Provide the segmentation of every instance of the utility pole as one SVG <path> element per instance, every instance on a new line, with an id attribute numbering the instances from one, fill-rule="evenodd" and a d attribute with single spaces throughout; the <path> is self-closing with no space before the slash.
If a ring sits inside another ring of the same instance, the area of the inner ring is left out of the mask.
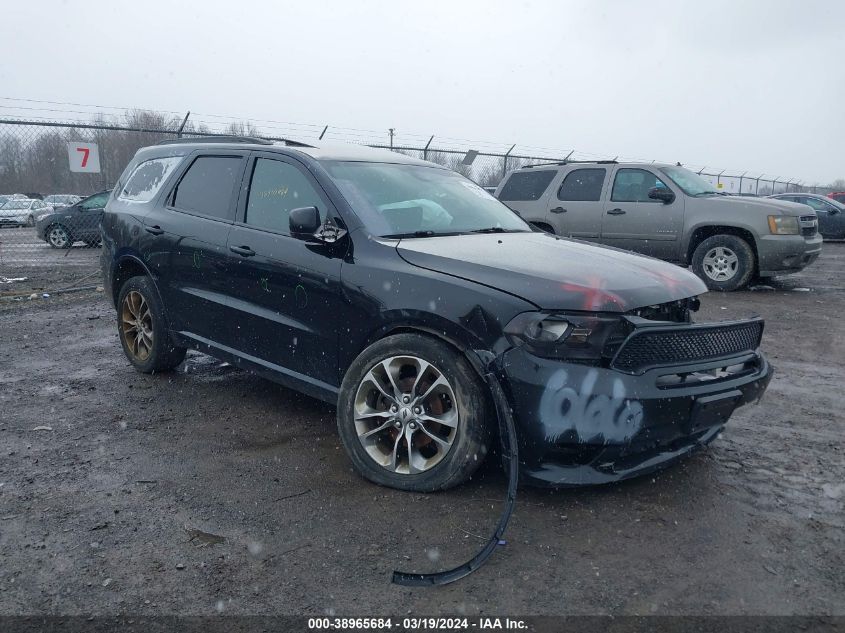
<path id="1" fill-rule="evenodd" d="M 395 128 L 389 128 L 390 148 L 392 151 L 393 147 L 393 141 L 395 132 Z"/>

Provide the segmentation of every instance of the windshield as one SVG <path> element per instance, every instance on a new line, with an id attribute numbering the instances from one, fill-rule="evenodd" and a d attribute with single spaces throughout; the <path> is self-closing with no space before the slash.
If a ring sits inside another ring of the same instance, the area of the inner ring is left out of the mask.
<path id="1" fill-rule="evenodd" d="M 694 196 L 720 193 L 710 182 L 693 172 L 681 167 L 665 167 L 661 170 L 668 177 L 689 196 Z"/>
<path id="2" fill-rule="evenodd" d="M 353 209 L 371 232 L 382 237 L 421 236 L 489 231 L 531 231 L 529 225 L 507 207 L 493 197 L 481 187 L 454 172 L 431 167 L 401 164 L 338 161 L 325 164 L 327 170 Z"/>
<path id="3" fill-rule="evenodd" d="M 26 209 L 30 207 L 30 202 L 28 201 L 12 200 L 3 205 L 2 209 Z"/>

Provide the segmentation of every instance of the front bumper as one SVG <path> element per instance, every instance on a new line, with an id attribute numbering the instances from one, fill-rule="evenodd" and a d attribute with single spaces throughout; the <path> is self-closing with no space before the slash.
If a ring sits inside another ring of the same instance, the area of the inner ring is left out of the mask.
<path id="1" fill-rule="evenodd" d="M 759 351 L 690 365 L 655 368 L 636 375 L 601 367 L 583 365 L 539 358 L 519 348 L 513 348 L 502 356 L 500 378 L 509 393 L 517 428 L 522 481 L 536 485 L 571 486 L 607 483 L 647 473 L 666 466 L 713 440 L 724 426 L 735 408 L 759 399 L 770 381 L 773 370 Z M 730 366 L 736 373 L 710 378 L 708 373 Z M 687 382 L 680 382 L 674 377 L 687 374 Z"/>
<path id="2" fill-rule="evenodd" d="M 784 273 L 797 272 L 814 262 L 820 255 L 824 236 L 818 233 L 812 237 L 771 235 L 766 235 L 760 238 L 757 245 L 759 275 L 764 276 L 771 276 Z"/>

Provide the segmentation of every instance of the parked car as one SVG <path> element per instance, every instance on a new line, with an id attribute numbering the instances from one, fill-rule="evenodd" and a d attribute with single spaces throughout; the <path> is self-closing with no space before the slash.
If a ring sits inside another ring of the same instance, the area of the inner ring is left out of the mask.
<path id="1" fill-rule="evenodd" d="M 36 231 L 39 237 L 48 243 L 51 247 L 59 249 L 70 248 L 76 241 L 83 241 L 87 246 L 94 247 L 100 245 L 100 224 L 104 208 L 110 193 L 110 189 L 92 195 L 68 207 L 60 208 L 36 217 Z"/>
<path id="2" fill-rule="evenodd" d="M 832 192 L 828 194 L 828 197 L 836 201 L 841 203 L 845 203 L 845 192 Z"/>
<path id="3" fill-rule="evenodd" d="M 53 208 L 45 204 L 41 200 L 33 199 L 24 199 L 16 198 L 6 202 L 0 209 L 0 225 L 25 226 L 33 226 L 35 215 L 40 212 L 47 212 Z"/>
<path id="4" fill-rule="evenodd" d="M 833 239 L 845 239 L 845 204 L 838 202 L 834 199 L 819 194 L 805 193 L 785 193 L 771 196 L 769 197 L 807 205 L 814 210 L 818 219 L 819 232 L 824 238 Z"/>
<path id="5" fill-rule="evenodd" d="M 817 218 L 805 207 L 784 201 L 731 196 L 718 191 L 707 180 L 679 166 L 644 163 L 618 163 L 613 160 L 589 163 L 566 162 L 525 167 L 510 173 L 498 187 L 496 196 L 528 221 L 548 232 L 617 247 L 688 266 L 712 289 L 728 291 L 742 288 L 753 278 L 799 271 L 814 261 L 821 252 L 822 238 L 817 231 Z"/>
<path id="6" fill-rule="evenodd" d="M 0 196 L 0 207 L 10 200 L 17 199 L 26 199 L 26 197 L 21 194 L 4 194 Z"/>
<path id="7" fill-rule="evenodd" d="M 45 197 L 43 201 L 56 209 L 73 205 L 82 200 L 82 197 L 70 194 L 53 194 Z"/>
<path id="8" fill-rule="evenodd" d="M 499 422 L 516 424 L 522 480 L 546 485 L 603 483 L 661 468 L 715 439 L 736 407 L 760 398 L 772 373 L 759 348 L 764 323 L 758 319 L 702 324 L 690 319 L 706 286 L 691 272 L 655 259 L 553 236 L 534 228 L 471 181 L 448 169 L 400 154 L 353 145 L 284 145 L 186 140 L 140 149 L 121 176 L 104 214 L 101 260 L 106 293 L 116 307 L 119 338 L 128 360 L 140 372 L 157 373 L 175 368 L 192 347 L 337 406 L 338 434 L 356 470 L 372 482 L 407 490 L 434 491 L 465 481 L 484 459 Z"/>

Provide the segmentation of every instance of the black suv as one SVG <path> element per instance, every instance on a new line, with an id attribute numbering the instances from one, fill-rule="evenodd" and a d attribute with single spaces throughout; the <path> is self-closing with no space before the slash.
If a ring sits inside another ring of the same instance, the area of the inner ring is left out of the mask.
<path id="1" fill-rule="evenodd" d="M 705 288 L 696 276 L 670 263 L 539 232 L 477 185 L 448 169 L 395 153 L 355 146 L 272 144 L 253 139 L 210 140 L 206 142 L 169 142 L 140 150 L 120 178 L 104 212 L 102 264 L 105 286 L 117 309 L 120 340 L 128 359 L 141 372 L 158 372 L 176 367 L 192 347 L 336 405 L 339 434 L 357 471 L 374 482 L 407 490 L 432 491 L 461 483 L 480 465 L 504 418 L 516 427 L 522 480 L 549 485 L 602 483 L 653 470 L 715 439 L 735 408 L 761 397 L 772 371 L 758 349 L 764 324 L 758 319 L 697 325 L 689 318 Z"/>

